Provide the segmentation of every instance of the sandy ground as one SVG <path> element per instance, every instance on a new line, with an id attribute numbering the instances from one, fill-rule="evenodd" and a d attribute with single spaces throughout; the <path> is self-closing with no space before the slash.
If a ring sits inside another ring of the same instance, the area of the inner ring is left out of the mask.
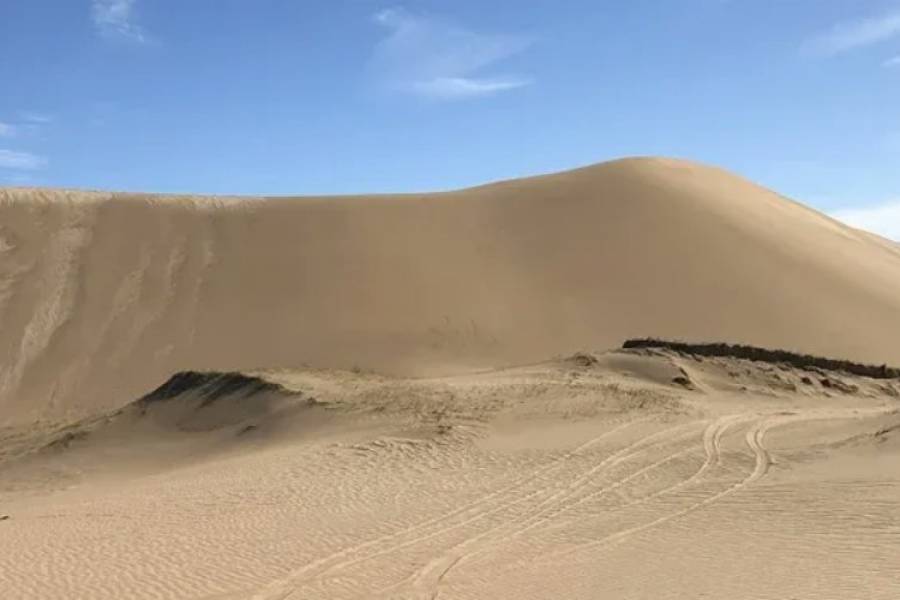
<path id="1" fill-rule="evenodd" d="M 243 387 L 240 380 L 220 394 L 190 387 L 171 397 L 147 400 L 64 427 L 35 422 L 0 430 L 0 516 L 0 583 L 4 598 L 390 599 L 580 598 L 893 599 L 900 597 L 900 382 L 883 382 L 730 359 L 695 359 L 667 352 L 644 350 L 601 354 L 473 375 L 412 379 L 335 371 L 296 370 L 246 374 L 283 387 Z"/>

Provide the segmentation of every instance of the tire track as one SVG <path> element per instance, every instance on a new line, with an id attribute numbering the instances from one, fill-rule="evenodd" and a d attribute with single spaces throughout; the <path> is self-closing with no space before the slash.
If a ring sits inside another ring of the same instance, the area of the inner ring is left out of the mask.
<path id="1" fill-rule="evenodd" d="M 648 465 L 609 486 L 581 498 L 569 505 L 558 508 L 548 513 L 530 518 L 528 525 L 512 532 L 492 542 L 488 542 L 487 546 L 470 552 L 446 556 L 431 562 L 424 572 L 417 578 L 417 582 L 422 580 L 446 563 L 444 568 L 437 577 L 434 583 L 435 589 L 447 576 L 451 570 L 462 564 L 469 562 L 477 556 L 490 550 L 500 544 L 511 541 L 575 508 L 589 501 L 621 487 L 638 477 L 645 474 L 696 450 L 692 447 L 678 452 Z M 494 532 L 496 528 L 486 531 L 457 545 L 451 550 L 457 550 L 480 541 Z M 437 598 L 437 589 L 432 597 Z"/>
<path id="2" fill-rule="evenodd" d="M 699 469 L 690 477 L 673 485 L 610 510 L 606 514 L 623 510 L 638 505 L 643 504 L 655 498 L 687 486 L 700 479 L 712 466 L 714 462 L 719 464 L 721 459 L 721 439 L 730 427 L 748 416 L 744 414 L 726 416 L 718 419 L 709 425 L 704 432 L 703 439 L 703 447 L 706 455 L 706 459 Z M 479 555 L 490 551 L 503 541 L 519 535 L 515 534 L 506 538 L 502 538 L 490 546 L 475 551 L 467 555 L 461 555 L 454 560 L 440 573 L 435 582 L 435 588 L 431 598 L 436 599 L 439 594 L 439 586 L 455 568 L 470 561 Z M 657 462 L 631 475 L 619 483 L 623 484 L 639 475 L 694 451 L 692 447 Z M 528 528 L 519 533 L 524 533 Z M 602 495 L 603 491 L 596 495 Z"/>
<path id="3" fill-rule="evenodd" d="M 740 413 L 719 418 L 705 429 L 702 438 L 702 447 L 706 455 L 704 462 L 693 475 L 666 488 L 612 509 L 613 513 L 650 501 L 701 481 L 711 469 L 724 465 L 722 439 L 732 427 L 748 421 L 754 422 L 744 436 L 744 442 L 753 454 L 754 465 L 752 470 L 731 486 L 698 501 L 685 508 L 661 516 L 653 520 L 568 549 L 539 557 L 541 562 L 566 556 L 593 548 L 615 544 L 643 531 L 656 527 L 701 509 L 755 483 L 764 477 L 773 461 L 770 453 L 765 444 L 765 437 L 769 430 L 789 423 L 823 419 L 844 418 L 857 418 L 865 414 L 886 412 L 887 409 L 807 412 L 801 415 L 780 413 L 758 414 Z M 507 524 L 501 524 L 455 545 L 446 553 L 402 581 L 367 596 L 374 597 L 397 597 L 395 590 L 409 586 L 404 592 L 419 597 L 428 597 L 434 600 L 439 597 L 441 585 L 454 570 L 490 548 L 479 548 L 472 552 L 452 552 L 471 546 Z M 618 451 L 603 461 L 608 465 L 611 459 L 619 458 L 618 464 L 647 449 L 647 440 L 678 428 L 677 427 L 650 435 Z M 623 485 L 641 474 L 675 459 L 675 455 L 659 460 L 591 494 L 595 497 Z M 573 498 L 582 488 L 571 483 L 564 492 L 576 487 L 576 491 L 564 495 L 560 502 Z M 575 506 L 570 505 L 550 514 L 540 525 Z M 696 451 L 695 447 L 675 453 L 681 455 Z M 513 538 L 533 528 L 529 525 L 519 533 L 513 533 Z M 655 447 L 672 440 L 665 440 L 648 446 Z M 538 506 L 543 506 L 549 501 L 546 497 Z M 575 504 L 583 503 L 587 498 L 580 498 Z M 561 492 L 557 492 L 551 497 L 558 497 Z M 509 506 L 519 503 L 513 500 Z M 366 558 L 351 563 L 363 562 Z M 599 470 L 596 465 L 591 471 Z"/>
<path id="4" fill-rule="evenodd" d="M 703 446 L 706 453 L 706 459 L 699 469 L 690 477 L 671 486 L 610 510 L 607 514 L 624 510 L 633 506 L 644 504 L 654 499 L 674 492 L 697 482 L 712 468 L 722 464 L 721 440 L 730 428 L 738 424 L 759 417 L 746 413 L 740 413 L 719 418 L 706 429 L 703 438 Z M 597 540 L 584 543 L 573 549 L 554 552 L 540 557 L 542 562 L 569 555 L 611 541 L 617 536 L 624 534 L 631 535 L 691 512 L 735 490 L 729 488 L 714 498 L 708 498 L 676 514 L 666 515 L 652 522 L 637 526 L 624 531 L 614 533 Z M 768 468 L 768 453 L 762 445 L 762 436 L 752 435 L 752 430 L 745 437 L 751 439 L 766 455 L 765 469 Z M 455 568 L 468 560 L 455 561 L 451 568 Z M 754 474 L 761 463 L 758 454 Z M 438 579 L 444 581 L 450 569 Z M 749 481 L 753 474 L 744 478 Z M 766 426 L 766 430 L 775 425 Z"/>
<path id="5" fill-rule="evenodd" d="M 629 475 L 595 491 L 567 506 L 558 506 L 575 496 L 587 486 L 590 476 L 606 466 L 614 466 L 639 455 L 642 450 L 628 452 L 645 444 L 650 440 L 697 422 L 690 422 L 652 434 L 619 451 L 593 467 L 565 489 L 542 501 L 525 519 L 512 523 L 521 526 L 483 548 L 467 553 L 458 551 L 478 542 L 511 523 L 502 523 L 486 530 L 453 546 L 440 557 L 431 561 L 427 565 L 399 583 L 380 591 L 382 593 L 408 585 L 414 588 L 434 588 L 434 595 L 438 585 L 452 569 L 504 541 L 521 535 L 555 517 L 582 504 L 588 500 L 618 488 L 632 480 L 681 456 L 697 450 L 693 447 L 683 450 L 657 461 Z M 650 449 L 666 443 L 672 440 L 667 437 L 661 442 L 649 445 Z M 558 499 L 562 493 L 562 498 L 554 505 L 548 505 L 548 500 Z M 705 431 L 710 431 L 714 424 L 710 424 Z M 425 582 L 434 580 L 430 586 Z"/>
<path id="6" fill-rule="evenodd" d="M 516 480 L 508 485 L 454 510 L 432 519 L 354 546 L 349 547 L 317 560 L 306 564 L 282 578 L 272 582 L 252 596 L 253 600 L 280 600 L 288 597 L 294 593 L 294 587 L 304 584 L 302 580 L 296 581 L 316 569 L 323 569 L 311 578 L 318 578 L 330 572 L 391 553 L 421 542 L 480 519 L 506 507 L 509 503 L 500 502 L 500 507 L 483 511 L 459 523 L 428 532 L 423 535 L 362 557 L 328 565 L 329 562 L 372 548 L 401 537 L 445 522 L 457 517 L 478 509 L 492 500 L 530 483 L 559 465 L 633 425 L 649 421 L 656 415 L 651 416 L 626 422 L 586 442 L 570 452 L 565 453 L 527 475 Z"/>
<path id="7" fill-rule="evenodd" d="M 545 491 L 544 489 L 539 489 L 523 496 L 512 500 L 495 508 L 482 512 L 461 522 L 427 534 L 396 546 L 384 550 L 371 555 L 329 567 L 326 573 L 337 569 L 344 568 L 383 556 L 414 545 L 477 521 L 516 505 L 520 504 Z M 646 440 L 659 434 L 666 433 L 686 426 L 682 424 L 657 433 L 647 437 L 621 450 L 604 460 L 601 464 L 607 463 L 619 455 L 646 442 Z M 599 465 L 592 468 L 595 473 Z M 631 453 L 627 458 L 637 453 Z M 619 462 L 626 460 L 622 458 Z"/>
<path id="8" fill-rule="evenodd" d="M 770 454 L 764 445 L 764 439 L 767 432 L 774 427 L 796 420 L 804 420 L 793 417 L 772 420 L 770 417 L 763 417 L 745 434 L 745 442 L 754 454 L 755 458 L 754 469 L 744 478 L 726 489 L 716 493 L 685 508 L 662 516 L 652 521 L 617 532 L 596 540 L 590 541 L 568 550 L 556 552 L 542 557 L 542 561 L 564 557 L 576 552 L 581 552 L 593 548 L 605 546 L 621 541 L 633 535 L 658 526 L 696 511 L 722 499 L 750 485 L 763 477 L 772 463 Z"/>

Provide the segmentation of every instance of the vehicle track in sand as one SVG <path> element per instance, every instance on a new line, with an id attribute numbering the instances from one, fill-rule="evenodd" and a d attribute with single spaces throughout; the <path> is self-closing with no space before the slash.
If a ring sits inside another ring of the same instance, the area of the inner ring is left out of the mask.
<path id="1" fill-rule="evenodd" d="M 779 413 L 760 415 L 744 436 L 745 445 L 750 449 L 754 457 L 753 469 L 737 482 L 722 490 L 695 502 L 684 508 L 664 514 L 655 519 L 632 527 L 617 531 L 597 539 L 582 543 L 573 548 L 543 554 L 539 560 L 548 563 L 564 559 L 568 561 L 575 553 L 585 556 L 588 551 L 616 544 L 644 531 L 655 528 L 709 506 L 733 494 L 750 486 L 764 477 L 774 461 L 764 442 L 767 432 L 774 428 L 794 423 L 809 422 L 821 420 L 848 419 L 887 413 L 893 409 L 882 409 L 860 410 L 856 409 L 842 410 L 807 411 L 800 413 Z M 675 489 L 661 491 L 638 501 L 642 503 L 660 496 L 672 493 Z M 722 458 L 721 450 L 717 448 L 717 462 Z M 721 430 L 719 439 L 726 431 Z M 684 485 L 675 487 L 687 487 L 687 480 Z M 440 579 L 446 579 L 446 575 Z"/>
<path id="2" fill-rule="evenodd" d="M 526 484 L 538 481 L 540 477 L 564 466 L 567 460 L 583 453 L 603 440 L 626 429 L 632 423 L 649 421 L 652 416 L 620 426 L 602 434 L 499 490 L 448 514 L 389 535 L 333 554 L 292 574 L 293 583 L 288 583 L 286 578 L 270 585 L 263 593 L 270 594 L 253 596 L 265 600 L 288 598 L 330 573 L 337 573 L 364 562 L 374 560 L 417 545 L 442 535 L 462 531 L 469 526 L 476 525 L 492 516 L 502 516 L 503 512 L 527 503 L 536 498 L 536 506 L 525 506 L 525 517 L 531 517 L 535 511 L 545 511 L 555 501 L 564 501 L 587 489 L 593 477 L 603 471 L 625 463 L 639 456 L 642 452 L 693 437 L 696 433 L 689 431 L 687 436 L 677 434 L 681 430 L 690 429 L 706 421 L 698 420 L 684 422 L 644 436 L 611 453 L 585 471 L 574 476 L 563 489 L 554 491 L 553 487 L 540 486 L 536 489 L 522 493 L 516 493 Z M 479 540 L 499 528 L 519 521 L 501 518 L 500 523 L 478 531 L 463 541 Z M 338 557 L 345 556 L 376 545 L 374 552 L 326 566 L 315 572 L 309 572 Z M 380 549 L 376 547 L 387 540 L 396 538 L 414 531 L 422 531 L 417 537 Z M 460 515 L 475 512 L 461 521 L 437 529 L 421 530 Z M 550 498 L 540 498 L 549 493 Z"/>
<path id="3" fill-rule="evenodd" d="M 300 567 L 282 578 L 272 582 L 252 596 L 253 600 L 280 600 L 293 594 L 296 588 L 311 580 L 331 572 L 405 548 L 485 517 L 492 509 L 481 509 L 487 504 L 497 501 L 501 507 L 505 505 L 503 497 L 530 483 L 569 460 L 634 425 L 648 422 L 659 415 L 653 415 L 642 418 L 629 420 L 587 441 L 576 448 L 553 459 L 524 476 L 516 479 L 507 485 L 465 505 L 437 517 L 353 546 L 348 547 Z M 401 541 L 386 548 L 379 548 L 384 544 L 423 530 L 427 531 L 409 540 Z M 458 517 L 462 517 L 464 521 L 446 526 L 442 525 Z M 353 555 L 370 549 L 374 551 L 357 558 Z M 469 513 L 476 513 L 472 516 L 465 517 Z"/>
<path id="4" fill-rule="evenodd" d="M 646 501 L 689 484 L 701 477 L 719 459 L 721 438 L 732 424 L 748 417 L 742 414 L 723 417 L 712 422 L 705 428 L 700 447 L 690 446 L 666 456 L 568 503 L 576 494 L 565 495 L 549 507 L 544 503 L 529 517 L 517 523 L 512 523 L 515 527 L 510 531 L 495 537 L 489 536 L 502 526 L 485 531 L 458 544 L 414 574 L 407 580 L 380 592 L 392 591 L 407 584 L 414 590 L 423 590 L 420 595 L 424 597 L 437 598 L 439 585 L 448 577 L 452 570 L 495 548 L 536 528 L 548 524 L 564 513 L 569 512 L 590 501 L 615 490 L 648 473 L 680 458 L 701 449 L 705 452 L 705 460 L 697 471 L 689 477 L 653 493 L 631 501 L 607 512 L 614 512 Z M 465 550 L 485 538 L 490 538 L 470 551 Z M 598 471 L 595 466 L 589 473 Z M 431 594 L 424 590 L 432 589 Z"/>
<path id="5" fill-rule="evenodd" d="M 299 568 L 263 588 L 252 597 L 260 600 L 310 598 L 327 594 L 327 586 L 339 581 L 352 586 L 353 575 L 360 566 L 404 551 L 433 556 L 400 580 L 364 594 L 368 598 L 438 598 L 446 582 L 456 571 L 487 556 L 496 556 L 528 534 L 548 531 L 578 522 L 578 513 L 589 506 L 598 518 L 637 507 L 650 513 L 643 522 L 541 556 L 540 561 L 546 563 L 606 547 L 709 506 L 763 479 L 773 461 L 764 441 L 767 431 L 789 423 L 860 416 L 860 410 L 840 411 L 806 411 L 802 413 L 739 413 L 722 416 L 713 421 L 691 421 L 646 433 L 617 448 L 603 445 L 635 431 L 637 424 L 650 418 L 623 423 L 538 467 L 502 487 L 449 512 L 377 538 L 338 551 Z M 752 470 L 735 473 L 724 464 L 723 439 L 734 429 L 749 425 L 740 442 L 752 454 Z M 583 465 L 573 459 L 582 460 L 602 451 L 593 465 Z M 673 474 L 681 472 L 691 460 L 697 461 L 691 471 L 671 480 Z M 595 503 L 608 496 L 614 504 L 598 509 Z M 633 484 L 627 494 L 614 494 Z M 701 423 L 707 423 L 702 433 L 696 430 Z"/>

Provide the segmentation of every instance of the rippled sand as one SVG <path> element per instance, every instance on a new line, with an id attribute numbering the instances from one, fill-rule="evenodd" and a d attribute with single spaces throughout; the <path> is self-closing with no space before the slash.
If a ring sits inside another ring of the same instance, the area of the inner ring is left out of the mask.
<path id="1" fill-rule="evenodd" d="M 4 598 L 157 598 L 356 599 L 721 598 L 750 599 L 821 598 L 894 599 L 900 596 L 897 560 L 900 544 L 900 385 L 727 359 L 696 360 L 666 351 L 604 353 L 593 360 L 569 360 L 475 375 L 428 379 L 404 379 L 331 371 L 287 371 L 247 374 L 281 386 L 250 393 L 237 388 L 214 399 L 190 388 L 170 398 L 136 405 L 64 428 L 36 425 L 3 430 L 0 445 L 0 531 L 0 583 Z M 830 377 L 845 391 L 822 385 Z"/>

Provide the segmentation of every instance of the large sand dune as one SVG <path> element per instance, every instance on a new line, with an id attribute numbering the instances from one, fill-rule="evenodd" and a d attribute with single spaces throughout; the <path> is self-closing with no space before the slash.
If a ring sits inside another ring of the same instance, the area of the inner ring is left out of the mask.
<path id="1" fill-rule="evenodd" d="M 13 599 L 128 598 L 232 600 L 452 600 L 569 598 L 897 599 L 900 546 L 900 385 L 895 370 L 846 364 L 734 346 L 658 346 L 551 358 L 647 336 L 782 348 L 878 365 L 900 365 L 900 249 L 893 243 L 846 226 L 726 172 L 681 161 L 635 158 L 562 173 L 441 194 L 326 198 L 205 198 L 14 189 L 0 191 L 0 597 Z"/>
<path id="2" fill-rule="evenodd" d="M 179 370 L 268 368 L 301 366 L 359 368 L 404 375 L 438 374 L 537 361 L 574 349 L 612 347 L 628 337 L 650 335 L 693 340 L 743 342 L 879 363 L 900 363 L 900 250 L 883 239 L 850 229 L 796 203 L 721 170 L 675 160 L 631 159 L 540 177 L 504 182 L 456 192 L 422 195 L 317 198 L 208 198 L 17 189 L 0 190 L 0 422 L 63 418 L 123 404 Z"/>

